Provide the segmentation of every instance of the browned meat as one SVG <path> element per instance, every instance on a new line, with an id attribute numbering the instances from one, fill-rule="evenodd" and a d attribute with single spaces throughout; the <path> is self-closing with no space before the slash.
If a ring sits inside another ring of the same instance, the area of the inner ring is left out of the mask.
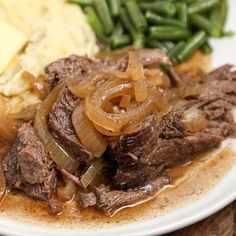
<path id="1" fill-rule="evenodd" d="M 75 55 L 68 56 L 70 57 L 60 59 L 48 65 L 45 69 L 45 73 L 48 74 L 48 79 L 50 84 L 54 87 L 58 82 L 63 80 L 66 79 L 71 79 L 76 77 L 77 76 L 87 74 L 91 72 L 93 67 L 96 63 L 87 57 L 82 57 Z"/>
<path id="2" fill-rule="evenodd" d="M 127 207 L 147 201 L 153 198 L 158 191 L 170 183 L 169 178 L 165 177 L 161 177 L 141 188 L 135 190 L 131 189 L 127 190 L 128 191 L 111 190 L 109 186 L 102 185 L 96 188 L 95 188 L 94 192 L 88 193 L 80 193 L 80 203 L 82 207 L 94 206 L 95 205 L 105 213 L 106 215 L 111 216 L 113 215 L 123 208 Z"/>
<path id="3" fill-rule="evenodd" d="M 205 90 L 204 93 L 199 96 L 199 100 L 201 109 L 205 112 L 208 118 L 212 120 L 225 121 L 229 121 L 229 112 L 232 108 L 232 105 L 236 105 L 236 72 L 231 72 L 232 66 L 228 65 L 219 68 L 215 70 L 208 75 L 208 85 Z"/>
<path id="4" fill-rule="evenodd" d="M 167 235 L 169 236 L 220 236 L 234 236 L 234 228 L 235 224 L 234 217 L 234 212 L 233 205 L 230 205 L 219 212 L 215 214 L 204 220 L 203 220 L 198 223 L 186 228 L 170 234 Z"/>
<path id="5" fill-rule="evenodd" d="M 126 189 L 144 185 L 145 184 L 162 174 L 165 169 L 191 160 L 198 155 L 211 148 L 218 146 L 223 139 L 225 130 L 221 127 L 214 133 L 211 129 L 193 134 L 187 132 L 184 125 L 181 120 L 182 114 L 186 107 L 171 112 L 166 115 L 159 121 L 157 117 L 153 115 L 150 121 L 150 117 L 141 125 L 137 131 L 125 136 L 121 136 L 118 141 L 111 141 L 110 145 L 112 149 L 112 153 L 116 159 L 118 167 L 117 173 L 113 180 L 113 184 L 119 189 Z"/>
<path id="6" fill-rule="evenodd" d="M 62 58 L 50 64 L 45 68 L 45 72 L 48 76 L 49 83 L 54 87 L 58 82 L 66 79 L 70 79 L 78 77 L 76 76 L 86 75 L 91 73 L 102 67 L 107 67 L 115 69 L 125 70 L 128 64 L 128 56 L 123 57 L 117 61 L 111 59 L 107 60 L 106 59 L 102 62 L 96 62 L 87 57 L 83 57 L 75 55 L 70 56 L 65 58 Z M 148 66 L 156 64 L 170 64 L 169 60 L 165 53 L 158 49 L 140 49 L 140 59 L 144 66 Z"/>
<path id="7" fill-rule="evenodd" d="M 92 154 L 86 150 L 84 148 L 81 144 L 76 135 L 72 123 L 71 118 L 73 111 L 80 103 L 80 99 L 72 94 L 68 86 L 65 86 L 62 90 L 56 101 L 53 106 L 49 114 L 49 118 L 48 125 L 54 138 L 58 139 L 63 145 L 71 151 L 75 153 L 78 157 L 82 161 L 88 165 L 95 159 Z"/>
<path id="8" fill-rule="evenodd" d="M 208 120 L 207 128 L 200 132 L 194 134 L 187 132 L 185 127 L 181 120 L 183 112 L 188 109 L 188 105 L 176 110 L 170 112 L 159 120 L 155 115 L 148 117 L 133 133 L 122 136 L 118 139 L 110 141 L 111 152 L 118 164 L 118 169 L 113 181 L 116 188 L 121 189 L 126 189 L 144 185 L 158 176 L 162 174 L 164 170 L 173 166 L 190 161 L 198 155 L 211 148 L 218 146 L 224 138 L 232 133 L 235 129 L 235 125 L 232 118 L 231 111 L 235 101 L 236 81 L 234 72 L 230 72 L 230 67 L 226 66 L 217 73 L 214 71 L 209 76 L 209 81 L 203 94 L 198 99 L 194 101 L 190 101 L 190 105 L 195 102 L 199 107 L 205 113 Z"/>
<path id="9" fill-rule="evenodd" d="M 56 171 L 54 166 L 52 162 L 49 158 L 47 154 L 44 146 L 40 140 L 37 136 L 32 126 L 28 123 L 29 124 L 23 124 L 19 130 L 18 129 L 17 137 L 14 144 L 9 151 L 6 156 L 3 162 L 3 170 L 5 175 L 6 181 L 8 188 L 21 190 L 30 196 L 38 199 L 47 200 L 52 198 L 56 185 Z"/>
<path id="10" fill-rule="evenodd" d="M 49 214 L 54 215 L 59 215 L 61 214 L 63 210 L 63 206 L 62 203 L 59 202 L 54 200 L 51 200 L 48 205 L 48 210 Z"/>
<path id="11" fill-rule="evenodd" d="M 139 50 L 140 60 L 142 63 L 144 67 L 160 64 L 171 64 L 171 63 L 167 56 L 162 50 L 158 49 L 137 49 Z M 124 56 L 124 57 L 115 62 L 113 62 L 115 68 L 116 68 L 123 71 L 127 68 L 128 62 L 128 56 Z"/>

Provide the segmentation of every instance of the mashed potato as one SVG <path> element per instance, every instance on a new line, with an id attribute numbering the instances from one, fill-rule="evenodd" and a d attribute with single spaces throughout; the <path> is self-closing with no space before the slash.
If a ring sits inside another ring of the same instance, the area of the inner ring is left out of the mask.
<path id="1" fill-rule="evenodd" d="M 23 52 L 15 58 L 4 73 L 0 75 L 0 93 L 5 96 L 10 98 L 12 104 L 17 104 L 17 110 L 21 109 L 30 104 L 39 102 L 40 101 L 36 96 L 29 92 L 30 86 L 26 81 L 22 80 L 21 76 L 23 71 L 27 71 L 37 76 L 43 72 L 45 66 L 49 63 L 59 58 L 73 54 L 93 56 L 98 50 L 96 43 L 96 38 L 92 30 L 86 20 L 86 18 L 81 9 L 76 5 L 70 4 L 63 0 L 0 0 L 0 18 L 7 20 L 19 30 L 28 36 L 29 42 Z M 15 97 L 16 96 L 22 97 L 20 99 Z M 19 100 L 25 100 L 21 103 Z"/>

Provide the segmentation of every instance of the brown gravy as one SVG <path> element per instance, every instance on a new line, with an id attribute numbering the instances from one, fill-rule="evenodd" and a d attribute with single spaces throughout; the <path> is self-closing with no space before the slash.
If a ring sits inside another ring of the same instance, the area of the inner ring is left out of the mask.
<path id="1" fill-rule="evenodd" d="M 93 229 L 131 223 L 138 220 L 149 219 L 160 216 L 190 202 L 198 199 L 206 193 L 229 171 L 236 161 L 236 154 L 228 146 L 219 150 L 211 151 L 197 158 L 193 163 L 183 166 L 174 168 L 169 171 L 168 174 L 173 180 L 173 186 L 168 187 L 158 194 L 156 198 L 146 203 L 136 207 L 123 210 L 113 217 L 107 217 L 95 209 L 80 209 L 75 200 L 65 205 L 64 213 L 59 216 L 50 216 L 47 212 L 47 203 L 33 200 L 18 193 L 8 193 L 0 207 L 1 217 L 29 224 L 35 224 L 39 226 L 59 228 L 63 225 L 63 228 L 68 228 Z"/>
<path id="2" fill-rule="evenodd" d="M 229 148 L 222 148 L 224 149 L 211 151 L 197 158 L 194 162 L 187 165 L 171 169 L 168 173 L 172 180 L 173 185 L 165 189 L 161 192 L 157 194 L 156 198 L 148 202 L 133 208 L 128 208 L 120 212 L 111 218 L 105 216 L 97 210 L 92 208 L 88 209 L 81 209 L 75 200 L 69 203 L 65 204 L 63 214 L 59 216 L 52 216 L 47 213 L 47 203 L 39 201 L 33 200 L 19 193 L 12 192 L 7 194 L 3 202 L 0 202 L 0 218 L 6 218 L 23 223 L 46 227 L 57 228 L 67 228 L 94 229 L 104 227 L 110 227 L 123 224 L 131 223 L 139 220 L 155 218 L 163 215 L 173 210 L 196 200 L 203 196 L 217 184 L 231 168 L 236 162 L 236 154 Z M 197 67 L 202 68 L 205 72 L 209 72 L 211 68 L 211 57 L 204 55 L 198 50 L 188 61 L 180 65 L 176 66 L 176 71 L 181 72 L 187 71 Z"/>

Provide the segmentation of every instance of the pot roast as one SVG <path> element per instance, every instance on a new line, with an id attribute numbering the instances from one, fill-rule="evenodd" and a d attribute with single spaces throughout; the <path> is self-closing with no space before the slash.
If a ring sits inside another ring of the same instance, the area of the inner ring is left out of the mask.
<path id="1" fill-rule="evenodd" d="M 48 129 L 52 136 L 67 153 L 71 154 L 80 167 L 71 173 L 63 167 L 57 165 L 51 158 L 51 152 L 30 123 L 24 123 L 18 131 L 16 139 L 3 161 L 3 169 L 8 188 L 23 191 L 26 195 L 43 200 L 50 200 L 56 191 L 58 178 L 67 177 L 78 185 L 80 205 L 85 208 L 95 206 L 109 216 L 126 207 L 136 205 L 149 200 L 154 197 L 159 190 L 171 184 L 171 180 L 164 173 L 172 167 L 188 163 L 201 154 L 208 150 L 218 147 L 225 138 L 233 134 L 235 127 L 232 110 L 236 102 L 236 74 L 230 65 L 226 65 L 213 71 L 207 75 L 207 80 L 201 93 L 184 98 L 181 104 L 170 106 L 167 110 L 150 112 L 140 121 L 132 120 L 118 130 L 109 130 L 104 133 L 102 131 L 107 127 L 101 127 L 93 120 L 86 121 L 98 132 L 102 132 L 99 137 L 106 143 L 105 151 L 101 157 L 96 156 L 93 151 L 89 150 L 85 147 L 84 142 L 78 135 L 77 130 L 72 121 L 72 114 L 77 106 L 86 106 L 87 98 L 76 96 L 71 89 L 71 81 L 85 84 L 87 79 L 102 71 L 108 71 L 110 77 L 117 72 L 127 80 L 127 72 L 132 66 L 127 55 L 119 59 L 105 59 L 98 62 L 88 58 L 73 55 L 67 58 L 60 59 L 47 66 L 45 71 L 48 76 L 50 85 L 52 89 L 60 83 L 64 83 L 56 99 L 50 109 L 47 118 Z M 164 53 L 159 50 L 143 49 L 140 53 L 139 60 L 146 74 L 151 66 L 170 63 Z M 92 185 L 83 190 L 83 177 L 94 172 L 94 167 L 100 158 L 104 160 L 98 167 L 109 174 L 108 181 Z M 196 130 L 190 129 L 183 117 L 192 109 L 201 115 L 205 125 Z M 107 83 L 107 77 L 98 82 L 93 89 L 97 89 Z M 161 86 L 159 92 L 171 91 L 171 87 Z M 125 110 L 119 110 L 111 116 L 122 115 Z M 112 98 L 114 103 L 117 109 L 117 101 Z M 127 106 L 125 111 L 130 112 Z M 180 83 L 182 78 L 179 73 Z M 153 85 L 148 84 L 148 89 Z M 87 109 L 83 108 L 86 115 Z M 176 88 L 177 84 L 171 85 Z M 132 82 L 128 81 L 127 86 Z M 113 131 L 114 135 L 110 135 Z"/>

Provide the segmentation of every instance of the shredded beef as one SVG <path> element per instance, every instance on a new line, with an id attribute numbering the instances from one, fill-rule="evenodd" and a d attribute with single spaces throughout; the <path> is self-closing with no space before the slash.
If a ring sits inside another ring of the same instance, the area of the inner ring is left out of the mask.
<path id="1" fill-rule="evenodd" d="M 78 156 L 79 160 L 87 164 L 87 165 L 91 164 L 94 159 L 93 155 L 82 146 L 76 135 L 71 119 L 72 114 L 74 109 L 80 104 L 81 100 L 77 97 L 72 94 L 68 86 L 66 84 L 60 93 L 49 114 L 49 118 L 48 125 L 53 137 L 60 141 L 63 145 Z"/>
<path id="2" fill-rule="evenodd" d="M 231 112 L 236 99 L 236 80 L 235 72 L 230 71 L 231 67 L 226 66 L 209 74 L 209 80 L 204 92 L 198 98 L 179 108 L 173 110 L 164 116 L 159 120 L 157 115 L 154 114 L 149 117 L 133 132 L 127 135 L 123 135 L 117 139 L 110 139 L 110 151 L 115 158 L 118 164 L 118 169 L 113 181 L 114 186 L 119 189 L 126 189 L 138 187 L 146 184 L 162 174 L 166 169 L 179 164 L 188 162 L 198 155 L 211 148 L 217 147 L 225 137 L 231 134 L 235 131 L 235 126 Z M 189 133 L 181 120 L 184 112 L 194 103 L 205 113 L 207 120 L 207 127 L 202 131 L 195 133 Z"/>
<path id="3" fill-rule="evenodd" d="M 147 201 L 153 198 L 158 191 L 166 185 L 168 185 L 170 182 L 168 177 L 161 177 L 141 188 L 135 190 L 131 189 L 126 191 L 112 190 L 109 186 L 101 185 L 95 188 L 94 192 L 88 193 L 80 193 L 80 203 L 82 207 L 94 206 L 95 205 L 104 212 L 107 216 L 112 216 L 118 211 L 124 208 Z"/>
<path id="4" fill-rule="evenodd" d="M 87 57 L 81 57 L 76 55 L 72 55 L 70 56 L 65 58 L 59 59 L 56 61 L 48 65 L 45 69 L 45 73 L 48 74 L 48 80 L 52 87 L 56 86 L 58 83 L 65 79 L 72 79 L 76 77 L 77 76 L 87 74 L 91 72 L 95 64 L 96 63 Z"/>
<path id="5" fill-rule="evenodd" d="M 49 158 L 47 154 L 44 146 L 40 139 L 37 136 L 31 124 L 23 124 L 18 131 L 17 136 L 15 142 L 7 154 L 3 162 L 3 169 L 6 180 L 7 186 L 8 188 L 12 188 L 20 190 L 24 192 L 28 195 L 35 198 L 43 200 L 47 200 L 52 198 L 54 192 L 56 187 L 56 172 L 55 167 L 53 163 Z"/>

